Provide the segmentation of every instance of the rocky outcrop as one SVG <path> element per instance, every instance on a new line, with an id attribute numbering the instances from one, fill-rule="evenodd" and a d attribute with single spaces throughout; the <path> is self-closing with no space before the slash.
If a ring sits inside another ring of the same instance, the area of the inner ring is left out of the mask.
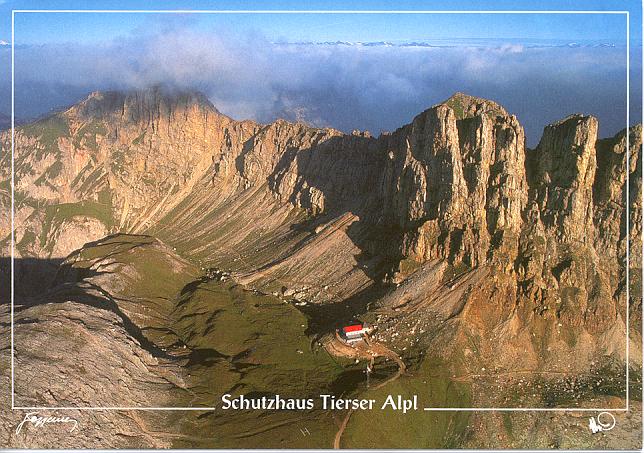
<path id="1" fill-rule="evenodd" d="M 16 295 L 12 345 L 10 345 L 9 304 L 0 303 L 0 377 L 3 405 L 10 403 L 12 390 L 16 410 L 0 410 L 0 445 L 17 447 L 116 448 L 168 448 L 180 446 L 229 448 L 277 444 L 303 449 L 308 441 L 298 430 L 284 430 L 276 442 L 271 429 L 292 423 L 292 410 L 256 410 L 250 418 L 247 411 L 221 410 L 221 394 L 278 394 L 302 398 L 319 394 L 337 379 L 339 367 L 329 356 L 312 349 L 309 338 L 304 334 L 306 317 L 294 307 L 277 298 L 246 291 L 227 279 L 227 274 L 213 269 L 203 272 L 176 254 L 170 247 L 147 235 L 114 235 L 86 245 L 60 263 L 56 277 L 35 296 Z M 305 414 L 321 434 L 318 441 L 330 446 L 336 424 L 320 411 L 310 411 Z M 17 427 L 28 413 L 44 416 L 67 416 L 76 421 L 37 427 L 28 422 L 17 432 Z M 269 429 L 257 429 L 257 417 L 265 422 Z M 13 376 L 9 365 L 11 347 L 14 351 Z M 32 267 L 47 266 L 47 262 L 32 263 Z M 311 375 L 301 380 L 302 373 Z"/>
<path id="2" fill-rule="evenodd" d="M 558 239 L 570 242 L 593 243 L 592 190 L 595 173 L 597 169 L 595 145 L 597 140 L 597 120 L 591 117 L 572 116 L 545 128 L 543 137 L 534 153 L 533 160 L 534 172 L 530 185 L 534 192 L 534 203 L 544 229 L 557 235 Z"/>
<path id="3" fill-rule="evenodd" d="M 155 330 L 160 325 L 170 325 L 171 300 L 195 275 L 194 267 L 173 254 L 167 247 L 152 238 L 137 236 L 119 236 L 89 245 L 59 265 L 57 278 L 47 285 L 44 279 L 29 284 L 39 289 L 38 294 L 26 295 L 16 291 L 13 337 L 14 359 L 14 388 L 11 387 L 11 378 L 8 312 L 9 306 L 3 302 L 0 306 L 2 341 L 0 378 L 3 384 L 3 403 L 11 402 L 9 393 L 12 389 L 15 407 L 38 407 L 42 409 L 11 410 L 0 413 L 0 441 L 4 446 L 49 448 L 57 445 L 69 448 L 122 448 L 126 446 L 169 448 L 179 433 L 170 429 L 160 432 L 158 428 L 169 422 L 164 412 L 156 414 L 124 410 L 73 410 L 64 412 L 78 424 L 68 423 L 44 427 L 40 430 L 27 422 L 18 433 L 16 429 L 28 412 L 44 416 L 63 412 L 42 407 L 98 408 L 103 407 L 150 407 L 181 406 L 183 395 L 190 387 L 180 361 L 163 350 L 163 330 Z M 50 262 L 42 261 L 29 263 L 28 275 L 35 276 L 40 269 L 45 273 Z M 153 276 L 161 277 L 151 285 Z M 153 266 L 144 266 L 146 262 L 154 262 Z"/>
<path id="4" fill-rule="evenodd" d="M 527 193 L 525 175 L 524 132 L 515 117 L 490 116 L 487 110 L 474 116 L 457 120 L 453 109 L 448 108 L 449 103 L 432 109 L 416 118 L 410 128 L 404 128 L 393 135 L 400 149 L 406 149 L 404 163 L 398 165 L 394 184 L 385 186 L 387 191 L 385 212 L 397 212 L 395 221 L 406 232 L 401 251 L 402 256 L 411 257 L 420 262 L 438 258 L 460 261 L 475 266 L 494 258 L 494 250 L 504 248 L 516 249 L 516 238 L 522 226 L 521 215 L 526 203 Z M 402 205 L 411 207 L 408 213 L 395 208 Z M 411 192 L 404 187 L 414 187 Z"/>

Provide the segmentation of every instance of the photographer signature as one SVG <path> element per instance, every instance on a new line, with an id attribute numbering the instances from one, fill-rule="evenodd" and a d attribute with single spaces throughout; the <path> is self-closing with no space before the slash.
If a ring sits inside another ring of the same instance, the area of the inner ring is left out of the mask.
<path id="1" fill-rule="evenodd" d="M 25 416 L 21 423 L 17 426 L 16 430 L 16 434 L 19 434 L 22 429 L 23 425 L 26 423 L 32 424 L 34 427 L 38 428 L 42 427 L 47 424 L 73 424 L 69 432 L 73 432 L 78 426 L 78 421 L 75 419 L 68 416 L 39 416 L 37 412 L 28 412 Z"/>

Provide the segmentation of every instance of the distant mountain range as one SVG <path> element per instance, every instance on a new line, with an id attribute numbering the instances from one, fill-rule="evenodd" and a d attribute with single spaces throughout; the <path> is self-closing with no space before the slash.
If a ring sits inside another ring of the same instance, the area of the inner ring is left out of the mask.
<path id="1" fill-rule="evenodd" d="M 463 39 L 452 39 L 446 38 L 428 40 L 422 39 L 396 42 L 394 41 L 348 41 L 344 40 L 328 41 L 305 41 L 285 42 L 275 41 L 270 44 L 281 46 L 291 45 L 306 46 L 333 46 L 368 47 L 416 47 L 435 48 L 458 47 L 501 47 L 509 45 L 520 45 L 526 48 L 608 48 L 619 47 L 618 43 L 594 41 L 578 42 L 568 42 L 548 40 L 533 40 L 535 41 L 517 40 Z M 0 47 L 10 47 L 11 43 L 4 40 L 0 40 Z M 17 44 L 16 47 L 21 48 L 29 47 L 29 45 Z"/>
<path id="2" fill-rule="evenodd" d="M 272 42 L 277 45 L 320 46 L 374 47 L 399 47 L 403 48 L 408 47 L 442 48 L 451 47 L 502 47 L 510 45 L 519 45 L 525 48 L 610 48 L 617 47 L 617 44 L 608 42 L 533 42 L 506 40 L 479 40 L 475 39 L 461 40 L 440 39 L 442 40 L 419 40 L 399 42 L 385 41 L 324 41 Z"/>

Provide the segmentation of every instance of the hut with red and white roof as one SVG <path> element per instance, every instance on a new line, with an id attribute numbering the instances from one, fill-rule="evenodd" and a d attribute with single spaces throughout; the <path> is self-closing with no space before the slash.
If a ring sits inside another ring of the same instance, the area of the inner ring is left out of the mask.
<path id="1" fill-rule="evenodd" d="M 351 343 L 359 341 L 364 340 L 365 336 L 373 329 L 362 323 L 352 323 L 341 328 L 339 331 L 341 338 L 347 342 L 347 343 Z"/>

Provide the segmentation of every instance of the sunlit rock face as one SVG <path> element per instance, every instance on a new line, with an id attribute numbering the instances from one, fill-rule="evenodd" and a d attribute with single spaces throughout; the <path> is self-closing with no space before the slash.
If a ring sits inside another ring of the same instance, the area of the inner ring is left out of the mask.
<path id="1" fill-rule="evenodd" d="M 80 301 L 109 299 L 99 289 L 129 297 L 127 282 L 146 272 L 154 279 L 156 274 L 143 263 L 113 269 L 116 262 L 99 244 L 83 245 L 117 233 L 141 234 L 151 242 L 136 248 L 151 259 L 188 269 L 179 284 L 158 296 L 178 304 L 173 294 L 211 268 L 226 269 L 237 282 L 268 294 L 287 295 L 322 312 L 344 306 L 379 324 L 379 339 L 406 358 L 435 354 L 465 373 L 479 373 L 481 368 L 509 374 L 518 369 L 543 370 L 554 375 L 617 367 L 625 358 L 627 301 L 630 307 L 631 360 L 639 363 L 641 312 L 641 124 L 607 139 L 598 139 L 596 118 L 576 114 L 547 126 L 536 149 L 526 149 L 523 126 L 499 104 L 460 93 L 416 116 L 410 124 L 376 138 L 365 132 L 348 133 L 280 120 L 267 125 L 227 118 L 199 93 L 153 88 L 130 93 L 98 92 L 67 110 L 15 130 L 15 254 L 28 274 L 34 257 L 50 263 L 38 271 L 39 290 L 28 287 L 35 279 L 19 279 L 17 294 L 30 296 L 60 284 L 72 285 L 59 308 L 33 308 L 34 313 L 55 324 L 57 318 L 83 336 L 100 335 L 119 346 L 124 357 L 137 357 L 149 370 L 133 369 L 127 372 L 134 383 L 158 371 L 159 359 L 124 326 L 109 334 L 119 312 L 97 314 L 92 305 L 74 306 Z M 1 238 L 5 257 L 10 255 L 11 153 L 3 152 L 0 162 Z M 171 307 L 162 306 L 162 317 L 138 311 L 130 305 L 133 325 L 142 330 L 171 329 Z M 60 282 L 65 273 L 56 267 L 64 259 L 76 260 L 90 252 L 89 267 L 103 272 Z M 0 133 L 3 151 L 11 149 L 11 133 Z M 118 259 L 128 261 L 131 252 L 119 249 Z M 75 311 L 84 321 L 80 327 L 69 314 Z M 630 282 L 626 280 L 626 257 L 630 258 Z M 95 322 L 96 333 L 84 325 Z"/>

